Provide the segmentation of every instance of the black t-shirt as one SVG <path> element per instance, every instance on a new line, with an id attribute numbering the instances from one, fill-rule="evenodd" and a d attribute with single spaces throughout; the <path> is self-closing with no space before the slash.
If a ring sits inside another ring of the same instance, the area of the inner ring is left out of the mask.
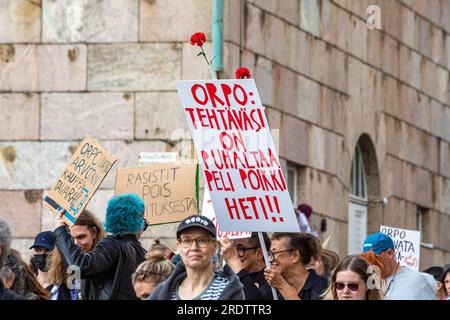
<path id="1" fill-rule="evenodd" d="M 244 269 L 237 273 L 240 280 L 244 287 L 245 300 L 273 300 L 272 291 L 271 293 L 271 288 L 267 283 L 264 276 L 264 268 L 260 271 L 250 273 Z"/>
<path id="2" fill-rule="evenodd" d="M 308 269 L 309 274 L 303 287 L 299 292 L 298 297 L 302 300 L 322 300 L 321 296 L 326 290 L 328 286 L 328 281 L 325 277 L 317 275 L 313 269 Z M 285 300 L 280 293 L 278 293 L 279 300 Z"/>

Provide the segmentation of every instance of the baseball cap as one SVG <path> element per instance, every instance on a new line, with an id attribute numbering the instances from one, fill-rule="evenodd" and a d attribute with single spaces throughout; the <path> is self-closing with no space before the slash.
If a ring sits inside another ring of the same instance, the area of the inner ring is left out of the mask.
<path id="1" fill-rule="evenodd" d="M 378 254 L 383 251 L 389 249 L 394 249 L 394 245 L 393 241 L 390 237 L 383 233 L 379 232 L 377 232 L 367 237 L 364 242 L 363 247 L 363 252 L 367 252 L 371 250 L 376 254 Z"/>
<path id="2" fill-rule="evenodd" d="M 213 236 L 213 238 L 216 238 L 216 228 L 212 221 L 206 217 L 197 215 L 193 215 L 188 217 L 179 224 L 176 234 L 177 234 L 177 238 L 179 237 L 180 233 L 189 228 L 195 227 L 202 228 Z"/>
<path id="3" fill-rule="evenodd" d="M 54 249 L 55 243 L 55 237 L 52 231 L 45 231 L 40 233 L 36 236 L 34 240 L 34 244 L 29 248 L 32 249 L 36 247 L 41 247 L 46 249 L 50 251 Z"/>

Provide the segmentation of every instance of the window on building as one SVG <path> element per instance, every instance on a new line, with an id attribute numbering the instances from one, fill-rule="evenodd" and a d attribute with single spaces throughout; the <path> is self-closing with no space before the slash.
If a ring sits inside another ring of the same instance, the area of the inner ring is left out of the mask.
<path id="1" fill-rule="evenodd" d="M 351 172 L 351 177 L 350 192 L 351 196 L 366 200 L 367 200 L 366 177 L 364 167 L 361 150 L 358 145 L 355 150 L 355 154 L 353 158 Z"/>
<path id="2" fill-rule="evenodd" d="M 430 248 L 434 247 L 431 240 L 431 236 L 430 232 L 432 232 L 430 223 L 431 217 L 430 209 L 419 206 L 417 206 L 416 215 L 416 229 L 420 232 L 421 236 L 421 245 Z"/>

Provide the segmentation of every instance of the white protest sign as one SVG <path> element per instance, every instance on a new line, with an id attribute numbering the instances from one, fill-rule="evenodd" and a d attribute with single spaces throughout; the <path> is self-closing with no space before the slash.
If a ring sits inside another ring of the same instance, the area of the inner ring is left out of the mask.
<path id="1" fill-rule="evenodd" d="M 231 79 L 229 80 L 211 80 L 177 81 L 177 89 L 206 179 L 206 188 L 209 189 L 215 213 L 222 231 L 275 232 L 299 232 L 298 225 L 267 121 L 259 95 L 253 79 Z"/>
<path id="2" fill-rule="evenodd" d="M 139 153 L 139 166 L 143 166 L 156 163 L 165 163 L 176 162 L 177 158 L 177 153 L 175 152 L 143 152 Z"/>
<path id="3" fill-rule="evenodd" d="M 205 188 L 202 210 L 202 216 L 209 218 L 213 222 L 216 227 L 216 235 L 218 240 L 221 240 L 227 237 L 230 239 L 250 238 L 252 234 L 251 232 L 239 232 L 221 231 L 217 222 L 217 219 L 214 210 L 211 198 L 209 192 L 207 188 Z"/>
<path id="4" fill-rule="evenodd" d="M 385 234 L 389 236 L 393 240 L 396 254 L 396 258 L 400 263 L 401 266 L 407 266 L 419 271 L 420 251 L 420 245 L 421 241 L 420 232 L 415 230 L 409 230 L 385 226 L 380 226 L 380 232 Z"/>

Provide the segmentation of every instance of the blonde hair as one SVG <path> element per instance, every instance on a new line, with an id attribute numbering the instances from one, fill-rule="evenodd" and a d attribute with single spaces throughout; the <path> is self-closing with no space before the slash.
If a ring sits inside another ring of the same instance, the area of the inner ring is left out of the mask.
<path id="1" fill-rule="evenodd" d="M 164 281 L 169 277 L 172 272 L 174 268 L 174 264 L 169 260 L 160 252 L 154 251 L 149 254 L 146 261 L 142 262 L 137 268 L 135 272 L 132 275 L 132 282 L 133 286 L 136 282 L 154 282 L 156 285 Z"/>
<path id="2" fill-rule="evenodd" d="M 50 284 L 61 285 L 66 284 L 67 278 L 68 277 L 67 273 L 67 269 L 60 253 L 56 246 L 51 253 L 47 259 L 48 259 L 47 263 L 49 264 L 48 276 L 47 280 Z"/>

